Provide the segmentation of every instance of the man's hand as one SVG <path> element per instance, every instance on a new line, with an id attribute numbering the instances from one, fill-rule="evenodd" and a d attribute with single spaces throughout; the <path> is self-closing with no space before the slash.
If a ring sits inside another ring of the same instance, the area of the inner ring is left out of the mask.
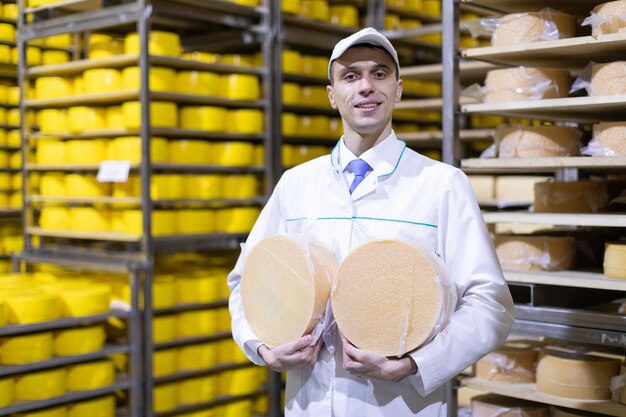
<path id="1" fill-rule="evenodd" d="M 282 372 L 298 368 L 304 365 L 314 365 L 316 361 L 323 342 L 321 336 L 315 345 L 310 346 L 311 340 L 311 335 L 305 335 L 294 342 L 279 346 L 275 348 L 271 349 L 264 345 L 262 345 L 258 348 L 258 352 L 270 369 L 277 372 Z"/>
<path id="2" fill-rule="evenodd" d="M 357 348 L 349 342 L 340 331 L 343 344 L 343 367 L 351 374 L 363 378 L 388 382 L 398 382 L 411 375 L 416 373 L 417 369 L 414 361 L 409 357 L 405 357 L 398 359 L 390 359 L 384 356 Z"/>

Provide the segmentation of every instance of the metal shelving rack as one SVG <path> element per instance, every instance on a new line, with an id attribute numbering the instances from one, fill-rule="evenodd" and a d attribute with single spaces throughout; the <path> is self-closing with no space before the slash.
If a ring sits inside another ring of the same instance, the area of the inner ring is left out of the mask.
<path id="1" fill-rule="evenodd" d="M 457 21 L 460 6 L 504 14 L 539 9 L 546 7 L 583 16 L 603 1 L 589 0 L 576 2 L 564 1 L 461 0 L 447 3 L 444 12 L 444 101 L 451 104 L 444 111 L 444 119 L 449 128 L 444 133 L 444 147 L 449 161 L 471 174 L 528 173 L 550 173 L 561 179 L 574 180 L 582 173 L 623 173 L 626 166 L 624 158 L 576 157 L 521 159 L 464 159 L 460 145 L 458 119 L 463 114 L 483 114 L 556 121 L 591 122 L 622 120 L 626 110 L 626 96 L 574 97 L 496 104 L 464 104 L 459 101 L 458 81 L 463 72 L 459 67 L 459 60 L 474 60 L 493 65 L 523 65 L 565 68 L 575 72 L 580 72 L 589 61 L 597 60 L 603 62 L 624 59 L 624 34 L 607 35 L 596 39 L 586 36 L 507 47 L 486 47 L 470 49 L 458 52 L 459 31 Z M 505 278 L 510 285 L 526 287 L 530 294 L 530 302 L 516 305 L 514 334 L 536 337 L 547 337 L 578 343 L 615 348 L 626 348 L 626 317 L 574 308 L 561 308 L 534 304 L 535 287 L 575 288 L 626 294 L 626 286 L 623 281 L 609 278 L 600 273 L 572 271 L 547 272 L 529 271 L 505 271 Z M 588 227 L 621 230 L 626 226 L 626 215 L 619 213 L 577 214 L 571 213 L 541 213 L 513 211 L 492 212 L 486 211 L 483 216 L 488 224 L 506 223 L 539 224 L 572 228 Z M 484 381 L 474 378 L 461 378 L 461 385 L 498 394 L 614 416 L 626 415 L 626 406 L 612 401 L 590 401 L 574 400 L 547 395 L 538 391 L 534 384 L 509 384 Z"/>

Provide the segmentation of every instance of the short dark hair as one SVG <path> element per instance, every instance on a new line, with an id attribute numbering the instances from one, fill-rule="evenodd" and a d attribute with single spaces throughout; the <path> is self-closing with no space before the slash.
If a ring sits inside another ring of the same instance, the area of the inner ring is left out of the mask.
<path id="1" fill-rule="evenodd" d="M 362 43 L 358 43 L 349 47 L 346 51 L 353 48 L 364 48 L 377 49 L 382 51 L 391 58 L 395 65 L 395 60 L 391 54 L 382 46 L 364 42 Z M 331 86 L 333 85 L 333 66 L 335 59 L 330 64 L 330 77 L 329 81 Z M 399 70 L 398 66 L 394 66 L 396 79 L 397 81 L 399 78 Z"/>

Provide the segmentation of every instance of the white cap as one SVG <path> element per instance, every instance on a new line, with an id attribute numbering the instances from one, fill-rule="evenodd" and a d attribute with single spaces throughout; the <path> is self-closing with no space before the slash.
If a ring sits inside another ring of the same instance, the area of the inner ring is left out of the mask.
<path id="1" fill-rule="evenodd" d="M 335 45 L 330 58 L 328 68 L 328 76 L 331 80 L 331 65 L 333 61 L 339 58 L 351 47 L 358 44 L 370 44 L 382 47 L 388 52 L 393 59 L 396 65 L 396 69 L 399 74 L 399 62 L 397 53 L 390 41 L 383 35 L 375 29 L 370 27 L 361 30 L 341 40 Z"/>

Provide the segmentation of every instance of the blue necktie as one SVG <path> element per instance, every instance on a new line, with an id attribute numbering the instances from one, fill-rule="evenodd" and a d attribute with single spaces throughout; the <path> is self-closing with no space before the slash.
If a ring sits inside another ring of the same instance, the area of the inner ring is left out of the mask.
<path id="1" fill-rule="evenodd" d="M 364 179 L 367 173 L 371 168 L 368 163 L 360 159 L 356 159 L 351 161 L 348 165 L 351 169 L 355 176 L 353 181 L 349 189 L 351 195 L 355 189 Z"/>

